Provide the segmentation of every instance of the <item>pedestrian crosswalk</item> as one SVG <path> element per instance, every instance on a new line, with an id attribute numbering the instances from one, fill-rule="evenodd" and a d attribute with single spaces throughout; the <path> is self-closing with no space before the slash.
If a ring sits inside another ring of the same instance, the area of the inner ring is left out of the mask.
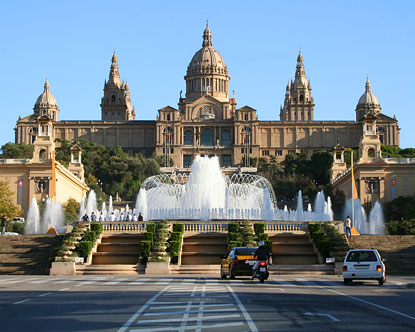
<path id="1" fill-rule="evenodd" d="M 74 286 L 78 287 L 85 286 L 97 286 L 134 287 L 147 286 L 151 285 L 157 287 L 169 286 L 176 291 L 187 290 L 189 286 L 197 285 L 208 287 L 211 292 L 225 285 L 238 286 L 256 285 L 261 286 L 257 280 L 251 280 L 250 278 L 226 279 L 222 279 L 211 277 L 190 278 L 185 276 L 172 278 L 151 276 L 136 277 L 126 276 L 121 277 L 109 276 L 85 276 L 55 277 L 45 276 L 39 277 L 16 276 L 12 278 L 8 276 L 7 278 L 0 278 L 0 287 L 17 286 L 20 284 L 38 286 L 47 285 L 54 285 L 68 287 Z M 293 276 L 288 277 L 271 276 L 264 284 L 271 287 L 344 287 L 342 278 L 297 277 Z M 402 287 L 406 285 L 406 282 L 399 280 L 390 280 L 382 287 Z M 375 282 L 367 283 L 356 283 L 360 286 L 373 286 Z"/>

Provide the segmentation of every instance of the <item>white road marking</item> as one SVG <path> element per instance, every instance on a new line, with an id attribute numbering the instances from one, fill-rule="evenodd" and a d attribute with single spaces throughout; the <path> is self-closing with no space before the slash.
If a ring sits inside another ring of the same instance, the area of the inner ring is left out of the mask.
<path id="1" fill-rule="evenodd" d="M 119 284 L 119 283 L 124 281 L 128 279 L 125 278 L 120 278 L 122 279 L 117 279 L 113 281 L 103 283 L 105 284 L 103 285 L 112 285 Z"/>
<path id="2" fill-rule="evenodd" d="M 30 301 L 30 299 L 27 299 L 13 303 L 15 305 L 27 302 L 28 301 Z"/>
<path id="3" fill-rule="evenodd" d="M 164 306 L 150 307 L 149 310 L 169 309 L 175 309 L 184 308 L 188 305 L 179 305 L 175 306 Z M 204 306 L 207 307 L 220 307 L 229 306 L 233 306 L 235 305 L 231 303 L 227 304 L 206 304 L 205 302 Z M 171 303 L 173 302 L 169 302 L 167 303 Z M 154 302 L 153 304 L 155 304 Z"/>
<path id="4" fill-rule="evenodd" d="M 54 292 L 47 292 L 49 293 L 45 293 L 38 296 L 39 297 L 43 297 L 51 294 Z"/>
<path id="5" fill-rule="evenodd" d="M 354 300 L 359 301 L 378 308 L 397 314 L 410 319 L 415 320 L 415 317 L 411 316 L 395 310 L 379 305 L 375 303 L 364 300 L 356 297 L 339 292 L 331 289 L 323 288 L 321 289 L 326 289 L 326 290 L 349 298 Z"/>
<path id="6" fill-rule="evenodd" d="M 168 284 L 174 279 L 163 279 L 159 280 L 159 281 L 154 284 L 162 285 L 167 284 Z"/>
<path id="7" fill-rule="evenodd" d="M 32 278 L 26 279 L 28 278 L 22 278 L 24 279 L 20 279 L 12 281 L 7 282 L 7 284 L 14 284 L 22 282 L 30 282 L 30 283 L 35 280 L 42 279 L 43 281 L 43 278 Z"/>
<path id="8" fill-rule="evenodd" d="M 195 330 L 201 327 L 201 328 L 206 329 L 214 329 L 218 328 L 229 327 L 240 326 L 244 324 L 243 322 L 231 322 L 233 323 L 228 323 L 208 324 L 203 324 L 202 326 L 194 325 L 187 326 L 182 329 L 187 330 Z M 165 328 L 160 328 L 142 329 L 138 329 L 130 330 L 130 332 L 152 332 L 165 331 L 169 331 L 176 330 L 175 328 L 167 327 Z"/>
<path id="9" fill-rule="evenodd" d="M 264 289 L 269 289 L 283 291 L 284 293 L 285 289 L 282 288 L 268 287 Z"/>
<path id="10" fill-rule="evenodd" d="M 183 296 L 189 295 L 189 292 L 191 291 L 189 291 L 185 293 L 181 293 L 169 292 L 163 295 L 164 296 L 181 296 L 185 295 Z"/>
<path id="11" fill-rule="evenodd" d="M 29 283 L 34 284 L 39 284 L 51 282 L 57 280 L 61 280 L 59 279 L 52 279 L 44 278 L 40 280 L 30 281 L 28 281 Z"/>
<path id="12" fill-rule="evenodd" d="M 307 286 L 314 286 L 317 285 L 313 282 L 306 279 L 300 278 L 296 278 L 295 280 L 302 283 L 303 284 Z"/>
<path id="13" fill-rule="evenodd" d="M 138 279 L 132 282 L 128 283 L 130 285 L 137 285 L 142 284 L 148 281 L 150 281 L 150 278 L 142 278 Z"/>
<path id="14" fill-rule="evenodd" d="M 199 310 L 179 311 L 172 311 L 169 312 L 167 311 L 147 313 L 143 315 L 145 316 L 151 316 L 166 315 L 183 314 L 187 313 L 192 314 L 201 312 L 200 309 Z M 237 309 L 235 308 L 226 308 L 222 309 L 213 309 L 205 310 L 201 311 L 204 313 L 215 312 L 224 312 L 237 311 Z"/>
<path id="15" fill-rule="evenodd" d="M 64 291 L 70 289 L 68 288 L 64 288 L 62 289 L 58 290 L 60 291 Z"/>
<path id="16" fill-rule="evenodd" d="M 66 283 L 80 281 L 76 279 L 73 279 L 69 280 L 67 279 L 65 280 L 56 281 L 55 284 L 64 284 Z"/>
<path id="17" fill-rule="evenodd" d="M 315 313 L 307 312 L 308 313 L 304 313 L 304 315 L 313 316 L 323 316 L 327 317 L 336 322 L 340 321 L 340 320 L 330 314 L 319 313 Z"/>
<path id="18" fill-rule="evenodd" d="M 192 317 L 185 320 L 184 319 L 186 318 L 169 319 L 165 319 L 145 320 L 141 320 L 136 323 L 138 324 L 144 324 L 161 323 L 172 322 L 193 321 L 197 321 L 198 317 Z M 205 315 L 204 320 L 218 319 L 222 319 L 235 318 L 240 317 L 240 314 L 232 314 L 228 315 L 224 315 L 206 316 Z"/>
<path id="19" fill-rule="evenodd" d="M 156 294 L 148 301 L 135 312 L 129 319 L 118 331 L 119 332 L 123 332 L 127 330 L 130 326 L 139 316 L 149 305 L 154 304 L 153 301 L 157 299 L 164 291 L 168 289 L 168 286 L 167 286 L 162 290 L 160 291 Z"/>
<path id="20" fill-rule="evenodd" d="M 235 300 L 239 307 L 242 313 L 252 332 L 258 332 L 258 330 L 252 319 L 247 311 L 241 302 L 236 294 L 230 286 L 227 286 L 228 289 L 231 294 Z"/>
<path id="21" fill-rule="evenodd" d="M 294 284 L 290 282 L 285 280 L 279 279 L 280 280 L 276 280 L 276 283 L 280 285 L 290 286 L 294 286 Z"/>

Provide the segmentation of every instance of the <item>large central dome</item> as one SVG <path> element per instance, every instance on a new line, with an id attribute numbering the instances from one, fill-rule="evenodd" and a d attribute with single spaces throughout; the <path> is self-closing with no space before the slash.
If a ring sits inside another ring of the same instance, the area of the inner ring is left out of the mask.
<path id="1" fill-rule="evenodd" d="M 186 84 L 186 95 L 187 101 L 193 101 L 205 95 L 209 95 L 223 102 L 228 101 L 229 99 L 229 82 L 230 78 L 228 74 L 228 69 L 220 54 L 212 47 L 212 34 L 207 24 L 205 31 L 204 29 L 202 48 L 197 51 L 190 62 L 187 69 L 187 75 L 185 76 Z"/>
<path id="2" fill-rule="evenodd" d="M 208 25 L 204 31 L 202 48 L 196 52 L 189 64 L 187 71 L 187 75 L 202 73 L 215 73 L 220 74 L 227 75 L 228 73 L 227 67 L 223 60 L 221 56 L 212 46 L 212 35 Z"/>

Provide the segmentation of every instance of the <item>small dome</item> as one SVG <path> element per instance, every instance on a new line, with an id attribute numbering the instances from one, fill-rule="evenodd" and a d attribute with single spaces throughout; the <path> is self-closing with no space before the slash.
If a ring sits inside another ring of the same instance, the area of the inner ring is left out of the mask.
<path id="1" fill-rule="evenodd" d="M 368 78 L 367 77 L 366 85 L 366 89 L 364 94 L 359 98 L 358 105 L 380 105 L 378 100 L 376 96 L 371 92 L 371 85 Z"/>
<path id="2" fill-rule="evenodd" d="M 46 81 L 44 85 L 44 89 L 43 93 L 39 96 L 35 104 L 35 109 L 36 107 L 49 106 L 57 106 L 57 103 L 55 98 L 50 92 L 50 87 L 48 81 L 48 79 L 46 79 Z"/>
<path id="3" fill-rule="evenodd" d="M 212 35 L 210 30 L 207 25 L 203 35 L 203 39 L 202 48 L 196 52 L 189 64 L 187 70 L 187 74 L 190 75 L 196 73 L 214 73 L 226 75 L 228 74 L 227 67 L 223 60 L 221 56 L 212 46 L 212 40 L 211 42 Z"/>

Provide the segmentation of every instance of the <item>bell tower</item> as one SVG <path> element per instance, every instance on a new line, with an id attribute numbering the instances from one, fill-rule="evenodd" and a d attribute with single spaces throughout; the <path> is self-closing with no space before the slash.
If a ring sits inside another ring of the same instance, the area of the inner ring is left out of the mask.
<path id="1" fill-rule="evenodd" d="M 304 66 L 303 57 L 300 50 L 298 57 L 294 82 L 287 82 L 284 106 L 280 108 L 280 121 L 314 121 L 314 100 L 311 94 L 311 86 L 310 81 L 307 81 Z"/>
<path id="2" fill-rule="evenodd" d="M 131 105 L 130 95 L 128 83 L 121 82 L 120 78 L 117 55 L 116 55 L 115 50 L 112 59 L 108 82 L 105 80 L 104 89 L 104 95 L 101 101 L 101 120 L 112 121 L 135 120 L 135 109 Z"/>

